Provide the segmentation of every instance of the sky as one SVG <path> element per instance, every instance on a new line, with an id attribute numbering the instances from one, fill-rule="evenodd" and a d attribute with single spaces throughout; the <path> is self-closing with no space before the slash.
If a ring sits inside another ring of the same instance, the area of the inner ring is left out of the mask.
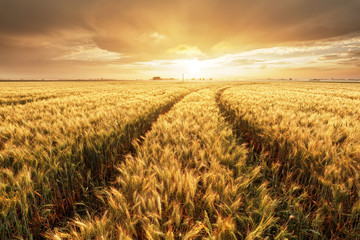
<path id="1" fill-rule="evenodd" d="M 15 0 L 0 0 L 0 79 L 75 79 L 103 78 L 126 79 L 147 79 L 157 76 L 168 78 L 196 78 L 228 79 L 289 78 L 299 79 L 318 78 L 360 78 L 360 0 L 354 0 L 173 0 Z"/>

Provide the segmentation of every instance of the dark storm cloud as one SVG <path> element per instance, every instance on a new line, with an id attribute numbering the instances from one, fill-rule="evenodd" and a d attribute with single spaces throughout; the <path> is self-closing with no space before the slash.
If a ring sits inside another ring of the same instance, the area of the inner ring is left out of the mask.
<path id="1" fill-rule="evenodd" d="M 91 0 L 77 0 L 73 1 L 65 0 L 62 1 L 58 0 L 0 0 L 0 32 L 10 34 L 33 34 L 48 33 L 58 29 L 66 29 L 74 27 L 87 27 L 86 12 L 87 4 L 91 3 Z"/>

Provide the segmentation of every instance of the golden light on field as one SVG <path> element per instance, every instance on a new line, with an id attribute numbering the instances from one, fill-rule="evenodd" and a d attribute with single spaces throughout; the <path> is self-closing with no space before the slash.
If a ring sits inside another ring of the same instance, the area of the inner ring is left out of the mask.
<path id="1" fill-rule="evenodd" d="M 277 81 L 185 82 L 181 84 L 167 81 L 85 81 L 9 82 L 0 81 L 0 218 L 1 240 L 20 239 L 202 239 L 208 238 L 221 239 L 360 239 L 360 183 L 359 179 L 360 127 L 360 83 L 333 83 Z M 146 62 L 137 64 L 175 71 L 186 71 L 201 75 L 220 64 L 227 65 L 232 56 L 215 60 L 176 59 L 171 62 Z M 81 55 L 94 60 L 91 51 L 86 50 Z"/>
<path id="2" fill-rule="evenodd" d="M 254 0 L 101 0 L 0 0 L 0 240 L 17 239 L 242 239 L 360 239 L 360 0 L 290 0 L 286 1 Z"/>
<path id="3" fill-rule="evenodd" d="M 195 78 L 204 76 L 225 79 L 282 77 L 307 78 L 360 78 L 360 4 L 358 0 L 341 1 L 331 0 L 320 0 L 315 2 L 310 0 L 274 1 L 261 0 L 255 1 L 188 0 L 180 1 L 144 1 L 106 0 L 102 2 L 91 0 L 82 0 L 69 2 L 37 0 L 31 3 L 25 0 L 0 1 L 0 78 L 24 79 L 43 78 L 109 78 L 126 79 L 149 78 L 157 76 L 178 78 L 183 73 Z M 174 63 L 181 69 L 173 68 Z"/>

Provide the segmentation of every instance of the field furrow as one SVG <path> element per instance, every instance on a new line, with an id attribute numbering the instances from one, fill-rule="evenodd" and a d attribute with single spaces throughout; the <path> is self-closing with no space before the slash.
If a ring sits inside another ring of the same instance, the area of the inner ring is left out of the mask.
<path id="1" fill-rule="evenodd" d="M 16 82 L 9 83 L 0 82 L 1 95 L 0 96 L 0 109 L 1 109 L 10 105 L 14 106 L 27 104 L 39 101 L 42 101 L 55 98 L 61 98 L 73 95 L 80 95 L 88 94 L 92 92 L 96 93 L 96 89 L 92 85 L 88 84 L 85 86 L 83 86 L 87 84 L 75 83 L 64 83 L 58 82 L 55 84 L 50 82 L 38 83 L 28 83 L 24 82 L 20 83 Z"/>
<path id="2" fill-rule="evenodd" d="M 0 106 L 9 105 L 22 105 L 33 102 L 54 98 L 57 96 L 48 96 L 44 97 L 32 98 L 33 97 L 18 99 L 0 99 Z"/>
<path id="3" fill-rule="evenodd" d="M 148 239 L 193 239 L 198 238 L 235 239 L 249 237 L 257 238 L 269 230 L 275 220 L 273 211 L 275 203 L 267 195 L 266 184 L 259 185 L 255 183 L 259 177 L 259 168 L 250 167 L 246 165 L 248 153 L 246 147 L 239 142 L 221 116 L 215 102 L 215 89 L 206 89 L 189 95 L 165 115 L 160 117 L 137 150 L 134 156 L 128 156 L 125 162 L 118 166 L 118 176 L 113 186 L 102 192 L 101 197 L 105 206 L 105 213 L 100 216 L 93 214 L 86 218 L 77 218 L 69 224 L 67 228 L 57 230 L 49 235 L 49 238 L 80 239 L 123 239 L 127 238 Z M 253 184 L 258 187 L 249 188 Z"/>
<path id="4" fill-rule="evenodd" d="M 122 81 L 70 82 L 26 82 L 0 83 L 0 238 L 7 239 L 255 239 L 360 239 L 360 84 L 319 83 L 287 81 L 251 81 L 200 83 L 152 81 Z"/>
<path id="5" fill-rule="evenodd" d="M 293 89 L 286 85 L 278 89 L 269 87 L 261 86 L 241 86 L 223 90 L 218 93 L 217 100 L 222 113 L 249 145 L 262 161 L 264 181 L 268 181 L 274 199 L 281 203 L 276 210 L 279 218 L 278 229 L 283 228 L 295 238 L 328 239 L 332 238 L 351 239 L 359 238 L 360 229 L 359 194 L 358 190 L 360 186 L 359 169 L 359 144 L 357 140 L 359 136 L 358 114 L 343 114 L 348 108 L 343 109 L 342 105 L 330 102 L 331 110 L 327 109 L 329 103 L 323 95 L 316 90 L 312 93 L 318 97 L 310 99 L 304 99 L 295 94 L 286 94 L 287 88 Z M 309 110 L 297 110 L 304 104 Z M 357 100 L 353 100 L 352 106 L 357 105 Z M 348 102 L 350 98 L 346 98 L 340 101 Z M 321 107 L 324 111 L 318 111 Z"/>
<path id="6" fill-rule="evenodd" d="M 2 196 L 0 200 L 0 227 L 3 239 L 10 239 L 15 237 L 32 238 L 40 238 L 44 231 L 59 223 L 71 213 L 80 211 L 84 204 L 90 204 L 94 199 L 94 190 L 98 187 L 104 185 L 111 177 L 114 164 L 120 161 L 123 156 L 133 149 L 131 142 L 135 139 L 145 134 L 159 115 L 163 114 L 190 92 L 192 88 L 169 88 L 155 90 L 151 87 L 150 91 L 137 89 L 130 93 L 128 88 L 124 90 L 124 94 L 118 93 L 95 96 L 91 94 L 83 99 L 65 98 L 58 102 L 54 99 L 50 106 L 40 102 L 31 109 L 17 107 L 11 114 L 6 116 L 0 132 L 2 138 L 8 140 L 3 144 L 0 154 L 1 165 L 0 174 L 1 183 L 0 190 Z M 26 123 L 16 120 L 22 118 L 21 114 L 31 116 Z M 62 114 L 58 113 L 59 109 L 63 109 Z"/>

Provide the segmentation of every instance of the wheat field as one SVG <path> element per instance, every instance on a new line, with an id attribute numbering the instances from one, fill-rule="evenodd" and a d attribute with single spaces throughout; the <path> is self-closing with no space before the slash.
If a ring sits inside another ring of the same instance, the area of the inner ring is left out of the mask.
<path id="1" fill-rule="evenodd" d="M 360 178 L 359 174 L 360 148 L 360 84 L 331 83 L 258 81 L 246 82 L 196 83 L 116 81 L 70 82 L 38 82 L 0 83 L 0 239 L 360 239 Z"/>

